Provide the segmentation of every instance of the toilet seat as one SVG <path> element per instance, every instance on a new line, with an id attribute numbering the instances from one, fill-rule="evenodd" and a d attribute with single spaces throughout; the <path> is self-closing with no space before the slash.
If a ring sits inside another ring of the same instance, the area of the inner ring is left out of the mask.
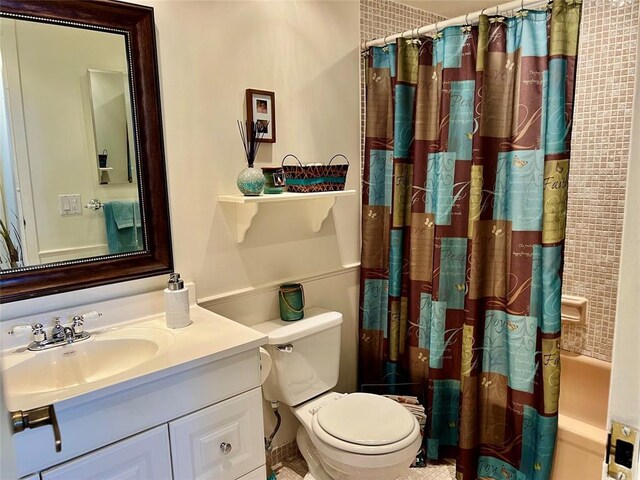
<path id="1" fill-rule="evenodd" d="M 312 431 L 319 440 L 334 448 L 348 452 L 367 455 L 379 455 L 398 451 L 412 444 L 420 434 L 419 424 L 415 418 L 407 409 L 390 399 L 377 395 L 362 393 L 353 393 L 345 396 L 321 407 L 313 416 L 311 424 Z"/>

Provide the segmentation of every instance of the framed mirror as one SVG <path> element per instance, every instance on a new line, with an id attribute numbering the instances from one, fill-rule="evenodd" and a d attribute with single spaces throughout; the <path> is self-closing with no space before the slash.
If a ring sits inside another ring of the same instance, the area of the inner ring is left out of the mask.
<path id="1" fill-rule="evenodd" d="M 173 269 L 153 12 L 153 8 L 108 0 L 3 0 L 0 6 L 0 20 L 3 33 L 0 45 L 2 95 L 0 105 L 0 303 L 8 302 L 162 274 Z"/>

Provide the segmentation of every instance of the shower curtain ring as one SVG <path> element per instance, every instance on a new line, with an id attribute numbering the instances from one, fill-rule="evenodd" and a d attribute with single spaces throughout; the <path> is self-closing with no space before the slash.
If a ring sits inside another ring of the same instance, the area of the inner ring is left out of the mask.
<path id="1" fill-rule="evenodd" d="M 414 41 L 414 44 L 417 44 L 419 47 L 419 51 L 421 51 L 423 44 L 424 46 L 423 42 L 420 37 L 420 33 L 419 31 L 421 27 L 417 27 L 416 30 L 416 37 Z"/>
<path id="2" fill-rule="evenodd" d="M 469 26 L 468 17 L 469 14 L 467 13 L 465 16 L 465 25 Z"/>
<path id="3" fill-rule="evenodd" d="M 499 7 L 500 6 L 496 5 L 496 11 L 495 16 L 498 16 L 500 12 L 499 11 Z"/>
<path id="4" fill-rule="evenodd" d="M 521 0 L 521 10 L 524 10 L 525 6 L 524 8 L 524 0 Z"/>

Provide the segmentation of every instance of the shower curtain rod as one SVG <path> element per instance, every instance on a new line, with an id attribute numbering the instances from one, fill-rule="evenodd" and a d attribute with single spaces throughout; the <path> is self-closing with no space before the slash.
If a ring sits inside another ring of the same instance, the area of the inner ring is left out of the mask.
<path id="1" fill-rule="evenodd" d="M 398 38 L 409 38 L 435 31 L 449 26 L 461 25 L 477 21 L 482 13 L 486 12 L 489 14 L 497 14 L 515 10 L 547 4 L 548 0 L 515 0 L 501 5 L 490 7 L 471 13 L 426 26 L 424 26 L 414 29 L 368 41 L 361 44 L 362 51 L 372 46 L 383 46 L 394 41 Z"/>

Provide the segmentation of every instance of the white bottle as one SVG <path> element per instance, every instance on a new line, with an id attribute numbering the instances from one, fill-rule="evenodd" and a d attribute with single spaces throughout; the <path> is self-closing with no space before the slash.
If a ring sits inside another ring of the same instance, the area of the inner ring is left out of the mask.
<path id="1" fill-rule="evenodd" d="M 180 279 L 180 273 L 171 273 L 167 283 L 167 287 L 164 291 L 166 318 L 166 324 L 168 328 L 176 329 L 186 327 L 191 324 L 189 309 L 189 298 L 188 289 L 184 285 L 184 281 Z"/>

